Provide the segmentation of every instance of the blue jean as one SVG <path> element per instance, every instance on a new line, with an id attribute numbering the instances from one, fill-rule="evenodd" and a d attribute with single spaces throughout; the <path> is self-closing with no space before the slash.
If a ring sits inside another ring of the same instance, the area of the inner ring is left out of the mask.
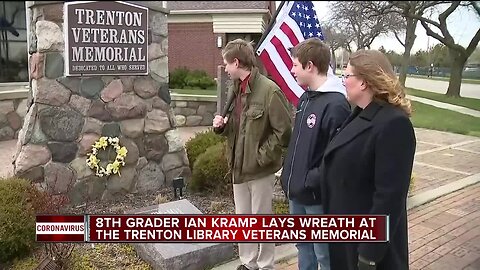
<path id="1" fill-rule="evenodd" d="M 330 270 L 330 263 L 329 252 L 327 243 L 297 243 L 296 245 L 298 252 L 298 270 L 318 270 L 318 264 L 321 270 Z M 310 214 L 315 215 L 324 214 L 322 205 L 304 205 L 294 200 L 289 200 L 289 210 L 290 214 L 299 215 L 308 215 Z"/>

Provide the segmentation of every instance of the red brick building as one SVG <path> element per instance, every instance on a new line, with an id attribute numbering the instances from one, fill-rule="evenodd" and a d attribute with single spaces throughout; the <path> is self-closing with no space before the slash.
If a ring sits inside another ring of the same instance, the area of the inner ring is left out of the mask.
<path id="1" fill-rule="evenodd" d="M 204 70 L 215 79 L 217 66 L 222 64 L 221 50 L 228 41 L 238 38 L 242 38 L 258 42 L 266 29 L 275 11 L 275 1 L 200 1 L 196 2 L 178 1 L 167 1 L 167 7 L 170 11 L 168 17 L 169 73 L 180 67 L 186 67 L 192 70 L 197 69 Z"/>

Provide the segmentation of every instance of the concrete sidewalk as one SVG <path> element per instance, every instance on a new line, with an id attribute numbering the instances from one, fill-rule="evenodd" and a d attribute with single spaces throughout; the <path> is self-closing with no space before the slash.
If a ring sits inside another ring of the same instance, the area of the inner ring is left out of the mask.
<path id="1" fill-rule="evenodd" d="M 410 270 L 447 270 L 458 269 L 471 270 L 480 269 L 480 202 L 478 195 L 480 192 L 480 183 L 447 195 L 429 203 L 408 211 L 409 229 L 409 252 Z M 277 270 L 293 270 L 298 269 L 297 264 L 297 259 L 295 255 L 275 265 Z"/>
<path id="2" fill-rule="evenodd" d="M 449 85 L 449 81 L 434 80 L 432 79 L 410 77 L 408 75 L 404 86 L 408 87 L 422 90 L 442 94 L 446 94 Z M 463 97 L 475 98 L 480 99 L 480 84 L 463 83 L 462 81 L 461 86 L 460 95 Z"/>
<path id="3" fill-rule="evenodd" d="M 434 106 L 440 108 L 446 109 L 458 112 L 463 114 L 470 115 L 476 117 L 480 117 L 480 111 L 475 110 L 468 108 L 460 106 L 442 102 L 437 101 L 425 98 L 409 95 L 407 95 L 407 98 L 411 99 L 411 100 Z"/>

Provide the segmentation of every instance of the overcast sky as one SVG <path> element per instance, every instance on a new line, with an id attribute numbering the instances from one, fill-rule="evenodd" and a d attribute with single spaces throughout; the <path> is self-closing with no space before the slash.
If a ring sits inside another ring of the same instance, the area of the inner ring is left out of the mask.
<path id="1" fill-rule="evenodd" d="M 475 11 L 459 10 L 458 8 L 447 18 L 447 27 L 456 42 L 465 47 L 467 46 L 480 27 L 480 17 L 473 12 Z M 427 50 L 427 44 L 431 47 L 441 42 L 432 37 L 428 37 L 424 28 L 419 22 L 417 25 L 416 33 L 417 37 L 412 49 L 412 54 L 419 50 Z M 404 48 L 395 38 L 393 35 L 389 36 L 383 36 L 376 38 L 372 45 L 372 49 L 378 49 L 382 44 L 387 51 L 392 50 L 396 51 L 398 53 L 403 53 Z M 313 1 L 317 11 L 317 15 L 321 23 L 328 20 L 328 1 Z M 438 20 L 438 16 L 433 16 L 432 19 Z M 276 1 L 277 8 L 281 1 Z"/>

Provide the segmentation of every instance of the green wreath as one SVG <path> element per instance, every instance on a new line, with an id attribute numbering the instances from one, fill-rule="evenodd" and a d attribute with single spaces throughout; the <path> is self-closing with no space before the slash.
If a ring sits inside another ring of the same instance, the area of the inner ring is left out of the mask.
<path id="1" fill-rule="evenodd" d="M 96 170 L 96 175 L 100 177 L 107 176 L 114 174 L 121 176 L 120 172 L 120 168 L 125 165 L 124 160 L 127 154 L 128 150 L 123 145 L 123 147 L 119 145 L 119 140 L 117 137 L 113 138 L 104 136 L 99 138 L 92 147 L 92 152 L 87 154 L 87 158 L 86 162 L 88 166 L 92 169 Z M 107 164 L 106 167 L 99 166 L 100 160 L 97 156 L 100 149 L 105 150 L 108 146 L 112 146 L 116 152 L 116 156 L 114 161 Z"/>

